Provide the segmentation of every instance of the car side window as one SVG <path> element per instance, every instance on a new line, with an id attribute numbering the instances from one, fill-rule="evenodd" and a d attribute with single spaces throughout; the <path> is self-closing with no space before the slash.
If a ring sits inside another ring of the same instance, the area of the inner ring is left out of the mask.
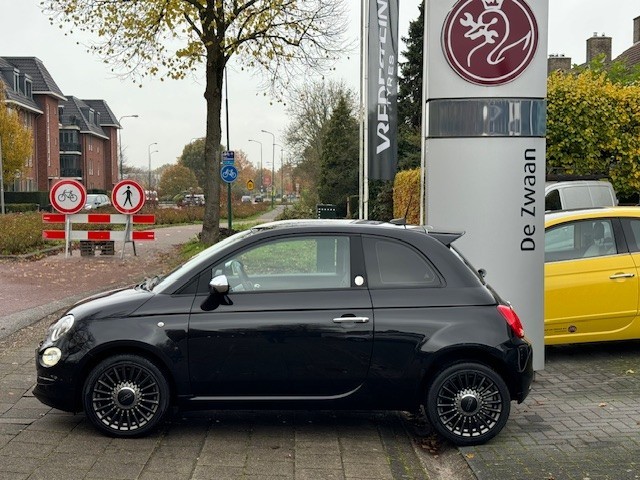
<path id="1" fill-rule="evenodd" d="M 629 218 L 622 220 L 625 227 L 625 234 L 629 250 L 632 252 L 640 252 L 640 220 Z"/>
<path id="2" fill-rule="evenodd" d="M 612 255 L 617 253 L 612 224 L 610 219 L 594 219 L 568 223 L 552 227 L 545 231 L 545 262 L 552 262 Z"/>
<path id="3" fill-rule="evenodd" d="M 340 289 L 350 287 L 350 242 L 348 236 L 301 236 L 271 240 L 250 248 L 212 268 L 212 276 L 224 274 L 228 279 L 231 293 L 250 291 L 275 291 L 321 289 Z"/>
<path id="4" fill-rule="evenodd" d="M 411 247 L 399 241 L 378 238 L 364 237 L 363 242 L 369 284 L 369 288 L 420 287 L 437 287 L 442 285 L 441 279 L 434 267 L 422 254 Z"/>
<path id="5" fill-rule="evenodd" d="M 561 210 L 562 208 L 560 197 L 560 194 L 558 190 L 553 190 L 547 194 L 545 198 L 545 211 L 554 211 Z"/>

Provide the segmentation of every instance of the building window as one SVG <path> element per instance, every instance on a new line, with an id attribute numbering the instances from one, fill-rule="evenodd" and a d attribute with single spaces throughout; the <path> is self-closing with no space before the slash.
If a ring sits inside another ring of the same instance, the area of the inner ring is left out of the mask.
<path id="1" fill-rule="evenodd" d="M 27 79 L 25 79 L 25 94 L 28 98 L 32 98 L 32 84 L 31 80 Z"/>

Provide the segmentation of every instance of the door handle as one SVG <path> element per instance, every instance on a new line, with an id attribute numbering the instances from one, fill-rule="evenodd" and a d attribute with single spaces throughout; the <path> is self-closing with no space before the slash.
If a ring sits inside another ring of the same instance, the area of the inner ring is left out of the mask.
<path id="1" fill-rule="evenodd" d="M 333 318 L 333 322 L 336 323 L 367 323 L 370 319 L 367 317 L 345 316 L 346 317 L 341 317 Z"/>
<path id="2" fill-rule="evenodd" d="M 632 273 L 619 273 L 617 274 L 612 275 L 608 278 L 613 279 L 628 278 L 632 278 L 636 275 Z"/>

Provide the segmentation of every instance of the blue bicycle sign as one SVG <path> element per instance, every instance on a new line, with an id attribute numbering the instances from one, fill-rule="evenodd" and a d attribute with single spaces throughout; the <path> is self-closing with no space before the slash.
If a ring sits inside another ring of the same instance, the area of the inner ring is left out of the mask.
<path id="1" fill-rule="evenodd" d="M 227 183 L 231 183 L 235 181 L 238 176 L 238 171 L 236 167 L 232 165 L 225 165 L 221 168 L 220 175 L 222 180 Z"/>

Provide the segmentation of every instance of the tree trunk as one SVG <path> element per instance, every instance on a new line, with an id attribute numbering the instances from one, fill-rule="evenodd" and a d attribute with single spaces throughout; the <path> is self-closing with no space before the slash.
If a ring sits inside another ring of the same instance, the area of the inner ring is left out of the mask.
<path id="1" fill-rule="evenodd" d="M 205 155 L 205 195 L 206 199 L 201 241 L 206 244 L 216 243 L 219 239 L 220 207 L 220 188 L 221 184 L 220 173 L 221 153 L 219 149 L 221 142 L 221 111 L 224 62 L 209 51 L 206 67 L 206 87 L 204 95 L 207 107 L 206 122 Z"/>

